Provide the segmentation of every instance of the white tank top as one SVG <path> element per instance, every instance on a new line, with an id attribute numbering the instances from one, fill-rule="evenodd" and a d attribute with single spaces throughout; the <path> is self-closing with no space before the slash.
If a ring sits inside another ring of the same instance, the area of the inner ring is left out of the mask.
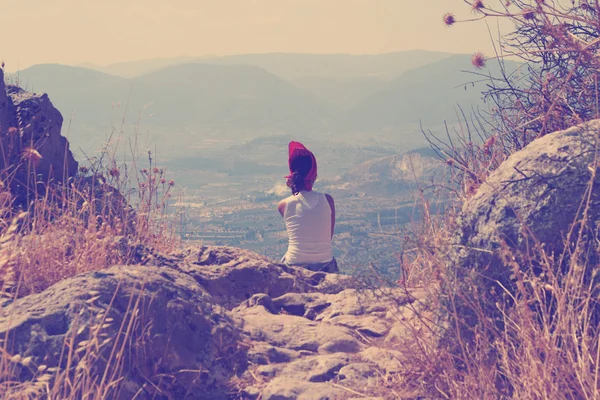
<path id="1" fill-rule="evenodd" d="M 298 195 L 289 197 L 285 199 L 284 219 L 288 235 L 288 249 L 285 255 L 285 259 L 288 264 L 323 263 L 331 261 L 333 257 L 331 235 L 331 208 L 324 193 L 312 191 L 301 191 Z"/>

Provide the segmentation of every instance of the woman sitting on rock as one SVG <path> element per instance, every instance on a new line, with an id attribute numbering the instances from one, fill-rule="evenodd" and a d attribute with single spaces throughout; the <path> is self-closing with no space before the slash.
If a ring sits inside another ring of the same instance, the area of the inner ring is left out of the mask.
<path id="1" fill-rule="evenodd" d="M 314 155 L 300 143 L 292 141 L 289 145 L 289 165 L 290 175 L 286 176 L 288 186 L 292 192 L 291 196 L 281 201 L 278 205 L 278 210 L 284 219 L 288 236 L 288 249 L 281 262 L 289 266 L 300 266 L 313 271 L 339 272 L 337 264 L 332 251 L 332 240 L 335 223 L 335 208 L 333 199 L 330 195 L 311 190 L 317 177 L 317 164 Z"/>

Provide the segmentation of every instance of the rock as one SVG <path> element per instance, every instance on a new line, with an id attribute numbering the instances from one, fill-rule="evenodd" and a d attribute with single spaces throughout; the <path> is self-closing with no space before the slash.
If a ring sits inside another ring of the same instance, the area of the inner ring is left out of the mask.
<path id="1" fill-rule="evenodd" d="M 243 331 L 254 341 L 266 342 L 272 346 L 298 351 L 305 350 L 315 353 L 350 352 L 358 352 L 363 346 L 352 335 L 347 328 L 314 322 L 301 317 L 289 315 L 273 315 L 260 306 L 239 311 L 234 314 L 243 319 Z"/>
<path id="2" fill-rule="evenodd" d="M 312 383 L 297 379 L 281 378 L 276 378 L 269 383 L 263 392 L 263 400 L 342 400 L 348 398 L 348 392 L 327 383 Z"/>
<path id="3" fill-rule="evenodd" d="M 273 303 L 275 307 L 286 312 L 286 313 L 298 316 L 305 316 L 309 310 L 317 313 L 330 306 L 330 304 L 327 300 L 327 296 L 320 293 L 288 293 L 273 300 Z"/>
<path id="4" fill-rule="evenodd" d="M 136 398 L 151 398 L 157 394 L 147 382 L 162 383 L 174 397 L 204 399 L 227 399 L 229 380 L 236 372 L 242 373 L 246 366 L 246 349 L 240 345 L 241 338 L 233 319 L 224 310 L 213 303 L 210 295 L 190 277 L 174 270 L 147 266 L 116 267 L 104 271 L 80 275 L 60 282 L 44 292 L 18 299 L 0 311 L 0 338 L 9 354 L 31 359 L 31 365 L 66 369 L 63 343 L 69 343 L 74 349 L 86 347 L 85 342 L 98 340 L 102 343 L 98 352 L 74 353 L 71 374 L 75 374 L 74 366 L 83 361 L 92 367 L 91 376 L 100 379 L 106 368 L 123 376 L 124 380 L 120 386 L 121 398 L 132 398 L 139 391 Z M 120 373 L 112 351 L 122 346 L 124 350 Z M 23 367 L 16 372 L 19 380 L 33 379 L 30 369 Z M 166 375 L 172 376 L 167 382 L 161 377 Z M 104 337 L 111 339 L 103 344 Z"/>
<path id="5" fill-rule="evenodd" d="M 345 326 L 356 330 L 362 334 L 369 337 L 380 337 L 384 336 L 389 332 L 390 328 L 383 318 L 381 318 L 374 316 L 362 316 L 340 315 L 329 320 L 329 322 L 335 325 Z"/>
<path id="6" fill-rule="evenodd" d="M 332 323 L 335 318 L 342 315 L 349 316 L 375 315 L 378 313 L 383 313 L 394 312 L 394 310 L 399 310 L 408 303 L 414 301 L 413 297 L 409 298 L 403 290 L 395 290 L 391 291 L 384 296 L 375 296 L 372 291 L 351 289 L 346 289 L 334 295 L 327 296 L 327 301 L 332 304 L 325 309 L 315 318 L 320 321 L 324 321 Z"/>
<path id="7" fill-rule="evenodd" d="M 530 269 L 541 278 L 539 266 L 520 260 L 520 254 L 530 251 L 537 240 L 548 256 L 558 258 L 565 248 L 564 242 L 574 222 L 582 218 L 580 206 L 586 197 L 593 171 L 597 171 L 596 158 L 600 155 L 598 151 L 600 124 L 599 119 L 566 130 L 552 133 L 534 141 L 520 151 L 513 154 L 493 172 L 469 201 L 464 205 L 459 223 L 459 235 L 452 258 L 451 274 L 448 281 L 453 283 L 444 287 L 445 299 L 453 297 L 460 321 L 461 336 L 468 343 L 472 337 L 472 328 L 479 322 L 471 304 L 474 300 L 481 309 L 480 313 L 490 316 L 497 328 L 502 329 L 502 314 L 497 307 L 510 307 L 511 299 L 504 291 L 515 292 L 513 268 L 506 260 L 511 257 L 516 257 L 515 261 L 524 272 Z M 595 226 L 600 220 L 600 178 L 596 177 L 590 196 L 591 203 L 588 212 L 588 219 L 584 232 L 585 248 L 594 245 Z M 588 283 L 598 260 L 593 259 L 582 262 L 586 266 L 585 279 Z M 567 255 L 561 265 L 555 265 L 555 273 L 564 274 L 568 268 L 569 259 Z M 476 288 L 480 296 L 475 297 L 472 288 Z M 446 300 L 446 307 L 454 307 Z M 450 332 L 449 337 L 458 334 Z M 449 322 L 450 330 L 454 324 Z"/>
<path id="8" fill-rule="evenodd" d="M 401 364 L 402 354 L 397 351 L 384 349 L 377 347 L 370 347 L 359 354 L 361 358 L 376 365 L 383 374 L 388 373 L 395 373 L 401 371 Z"/>
<path id="9" fill-rule="evenodd" d="M 385 338 L 386 345 L 392 345 L 398 343 L 407 338 L 410 333 L 406 322 L 397 322 L 393 324 Z"/>
<path id="10" fill-rule="evenodd" d="M 292 361 L 300 357 L 300 353 L 299 352 L 283 348 L 275 347 L 263 342 L 252 343 L 251 347 L 248 351 L 248 358 L 250 362 L 260 365 L 265 365 L 269 363 L 284 363 Z"/>
<path id="11" fill-rule="evenodd" d="M 253 295 L 248 301 L 247 304 L 248 307 L 262 306 L 268 311 L 273 314 L 277 313 L 277 311 L 270 296 L 263 293 Z"/>
<path id="12" fill-rule="evenodd" d="M 399 307 L 414 297 L 393 292 L 387 300 L 368 292 L 322 284 L 328 279 L 305 270 L 283 267 L 249 251 L 223 247 L 205 247 L 172 255 L 162 255 L 144 247 L 134 248 L 124 242 L 125 247 L 136 253 L 135 260 L 143 265 L 121 266 L 64 280 L 39 294 L 23 297 L 0 310 L 0 347 L 6 343 L 9 354 L 30 357 L 29 366 L 21 365 L 10 378 L 16 381 L 35 382 L 34 370 L 40 365 L 67 370 L 73 375 L 78 370 L 68 367 L 60 356 L 65 348 L 86 348 L 96 338 L 112 338 L 90 355 L 76 353 L 73 364 L 88 362 L 93 366 L 92 377 L 102 376 L 113 348 L 123 348 L 121 368 L 108 364 L 123 379 L 118 386 L 122 398 L 162 398 L 153 384 L 173 398 L 208 399 L 346 399 L 366 390 L 371 395 L 380 395 L 385 392 L 382 375 L 399 370 L 395 352 L 377 348 L 394 319 Z M 130 331 L 125 335 L 119 332 L 122 326 Z M 329 282 L 341 282 L 345 280 L 332 278 Z M 133 304 L 140 312 L 130 312 Z M 70 347 L 62 347 L 66 339 Z"/>
<path id="13" fill-rule="evenodd" d="M 324 352 L 334 353 L 339 352 L 350 353 L 354 353 L 360 351 L 362 347 L 361 343 L 356 340 L 356 339 L 348 337 L 337 337 L 325 342 L 319 347 L 319 351 Z M 321 326 L 324 328 L 326 326 Z"/>
<path id="14" fill-rule="evenodd" d="M 340 369 L 350 362 L 347 355 L 337 354 L 320 355 L 304 359 L 297 360 L 288 364 L 276 375 L 279 377 L 286 377 L 290 379 L 300 379 L 311 382 L 326 382 L 335 378 Z"/>
<path id="15" fill-rule="evenodd" d="M 18 133 L 18 124 L 13 102 L 12 101 L 7 94 L 3 70 L 0 67 L 0 138 L 2 145 L 2 151 L 7 154 L 13 154 L 18 151 L 19 145 L 19 135 L 14 133 L 16 128 Z M 3 171 L 6 167 L 4 157 L 0 157 L 0 167 Z"/>
<path id="16" fill-rule="evenodd" d="M 0 168 L 10 174 L 14 174 L 9 183 L 13 193 L 22 195 L 27 192 L 27 185 L 32 189 L 45 190 L 47 184 L 52 182 L 60 184 L 75 176 L 78 171 L 78 164 L 73 157 L 67 139 L 61 135 L 61 130 L 63 119 L 59 111 L 54 107 L 46 94 L 33 94 L 15 86 L 5 86 L 2 72 L 0 69 L 0 137 L 2 141 L 3 156 L 0 162 Z"/>
<path id="17" fill-rule="evenodd" d="M 272 262 L 267 258 L 250 251 L 221 246 L 204 246 L 199 249 L 189 249 L 178 255 L 178 268 L 194 277 L 219 303 L 230 309 L 237 307 L 242 302 L 248 300 L 255 294 L 262 293 L 274 298 L 290 293 L 305 293 L 309 292 L 330 293 L 337 293 L 344 289 L 343 283 L 356 284 L 350 277 L 341 277 L 336 274 L 329 274 L 314 272 L 301 268 L 290 267 Z"/>
<path id="18" fill-rule="evenodd" d="M 368 396 L 370 397 L 352 397 L 347 400 L 387 400 L 382 397 L 374 397 Z"/>
<path id="19" fill-rule="evenodd" d="M 249 386 L 242 390 L 242 397 L 243 399 L 254 400 L 259 398 L 261 394 L 259 389 L 253 386 Z"/>
<path id="20" fill-rule="evenodd" d="M 362 387 L 364 388 L 374 386 L 378 383 L 378 374 L 374 366 L 368 363 L 352 363 L 341 368 L 338 374 L 339 379 L 346 384 L 349 383 L 357 387 Z"/>

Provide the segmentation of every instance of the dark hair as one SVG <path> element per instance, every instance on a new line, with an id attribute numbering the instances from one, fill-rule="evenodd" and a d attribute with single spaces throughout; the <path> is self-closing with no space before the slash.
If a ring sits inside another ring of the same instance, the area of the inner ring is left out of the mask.
<path id="1" fill-rule="evenodd" d="M 312 158 L 309 156 L 296 156 L 290 164 L 290 168 L 292 172 L 292 175 L 290 179 L 290 187 L 294 195 L 297 195 L 301 190 L 305 190 L 305 179 L 313 167 L 312 162 Z"/>

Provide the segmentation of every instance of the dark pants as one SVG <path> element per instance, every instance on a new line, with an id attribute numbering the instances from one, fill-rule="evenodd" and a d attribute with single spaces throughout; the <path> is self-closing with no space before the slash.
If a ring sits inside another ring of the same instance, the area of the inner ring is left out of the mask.
<path id="1" fill-rule="evenodd" d="M 326 263 L 321 263 L 299 264 L 290 264 L 286 262 L 285 257 L 282 259 L 282 263 L 286 264 L 287 266 L 300 267 L 316 272 L 339 273 L 339 270 L 336 259 L 334 258 L 330 261 Z"/>

